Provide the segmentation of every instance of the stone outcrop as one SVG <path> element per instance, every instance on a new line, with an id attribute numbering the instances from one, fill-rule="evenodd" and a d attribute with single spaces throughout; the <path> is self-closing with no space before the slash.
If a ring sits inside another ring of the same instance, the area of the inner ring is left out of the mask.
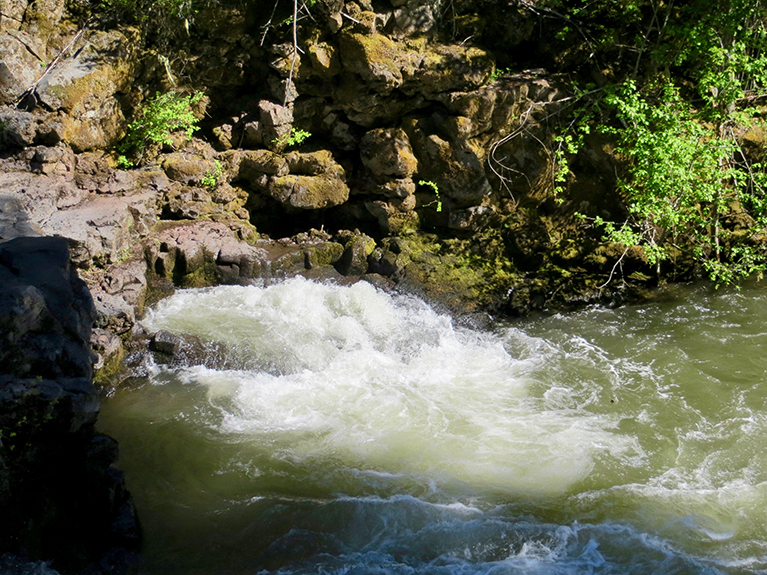
<path id="1" fill-rule="evenodd" d="M 143 37 L 130 27 L 79 25 L 95 8 L 80 7 L 79 21 L 68 16 L 63 0 L 49 0 L 45 11 L 22 0 L 6 0 L 2 32 L 8 57 L 2 85 L 7 94 L 21 94 L 31 78 L 25 57 L 43 62 L 25 111 L 9 106 L 19 100 L 7 95 L 0 111 L 0 144 L 13 152 L 0 171 L 4 193 L 0 210 L 0 238 L 52 233 L 73 239 L 75 262 L 86 271 L 100 310 L 101 326 L 122 332 L 131 322 L 128 299 L 104 289 L 109 267 L 140 260 L 148 263 L 148 276 L 135 284 L 151 286 L 153 275 L 185 286 L 217 281 L 246 281 L 272 265 L 275 259 L 253 251 L 268 248 L 267 236 L 293 236 L 311 229 L 359 229 L 376 244 L 372 252 L 355 248 L 353 263 L 330 262 L 339 269 L 360 270 L 367 265 L 392 272 L 387 240 L 438 232 L 430 251 L 439 259 L 453 241 L 474 237 L 473 250 L 486 235 L 503 244 L 487 269 L 515 269 L 514 280 L 526 282 L 534 271 L 547 278 L 535 291 L 561 293 L 554 284 L 567 281 L 555 253 L 568 251 L 562 221 L 576 234 L 571 212 L 594 203 L 588 189 L 604 196 L 616 176 L 608 152 L 594 151 L 592 173 L 572 187 L 585 192 L 560 210 L 553 205 L 552 141 L 547 125 L 569 97 L 556 79 L 542 70 L 519 70 L 498 76 L 495 61 L 510 62 L 503 48 L 523 45 L 534 37 L 535 19 L 529 10 L 480 0 L 452 5 L 450 17 L 425 0 L 367 1 L 318 0 L 297 26 L 297 48 L 285 22 L 261 28 L 271 7 L 261 0 L 202 9 L 184 31 L 170 23 L 148 23 Z M 202 139 L 169 138 L 175 144 L 139 171 L 113 170 L 114 158 L 99 151 L 118 140 L 137 103 L 157 89 L 174 90 L 180 79 L 207 93 L 197 117 L 204 117 Z M 204 266 L 185 269 L 190 243 L 166 236 L 175 225 L 180 231 L 196 229 L 207 258 Z M 614 263 L 610 257 L 592 258 L 586 274 L 603 274 Z M 485 268 L 479 257 L 464 263 L 475 272 Z M 509 293 L 508 286 L 486 281 L 487 288 Z M 329 242 L 344 247 L 344 235 L 335 235 Z M 263 42 L 256 41 L 256 29 L 267 31 Z M 512 298 L 501 305 L 516 308 L 519 300 Z M 210 224 L 223 236 L 213 241 Z M 210 243 L 239 247 L 230 252 Z M 151 48 L 152 42 L 162 43 L 162 53 Z M 149 50 L 133 49 L 146 40 Z"/>
<path id="2" fill-rule="evenodd" d="M 110 146 L 123 135 L 125 124 L 121 95 L 127 91 L 135 75 L 135 50 L 130 46 L 138 40 L 134 30 L 101 30 L 87 26 L 78 30 L 67 17 L 65 2 L 59 0 L 37 1 L 30 4 L 20 0 L 6 0 L 0 7 L 0 106 L 21 104 L 32 109 L 32 113 L 25 116 L 18 114 L 13 115 L 13 125 L 0 128 L 0 143 L 13 139 L 15 144 L 27 145 L 33 142 L 52 144 L 63 142 L 79 152 Z M 0 112 L 0 126 L 6 121 L 7 112 Z"/>
<path id="3" fill-rule="evenodd" d="M 65 239 L 29 237 L 0 243 L 0 390 L 0 515 L 0 552 L 21 553 L 34 558 L 51 559 L 66 569 L 83 568 L 114 548 L 137 547 L 139 532 L 135 511 L 121 472 L 112 466 L 117 457 L 117 442 L 94 431 L 100 401 L 91 380 L 93 358 L 90 349 L 91 330 L 96 313 L 88 290 L 71 265 Z"/>

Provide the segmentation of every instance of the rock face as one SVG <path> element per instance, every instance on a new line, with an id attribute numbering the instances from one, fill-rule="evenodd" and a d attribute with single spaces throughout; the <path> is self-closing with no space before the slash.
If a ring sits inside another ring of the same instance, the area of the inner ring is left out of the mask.
<path id="1" fill-rule="evenodd" d="M 52 238 L 19 238 L 0 245 L 0 283 L 3 288 L 0 316 L 0 362 L 7 374 L 19 377 L 40 376 L 49 378 L 66 377 L 92 377 L 92 363 L 88 347 L 90 332 L 95 316 L 95 309 L 86 286 L 77 276 L 70 264 L 68 247 L 64 240 Z"/>
<path id="2" fill-rule="evenodd" d="M 91 330 L 96 313 L 89 291 L 71 266 L 66 240 L 58 238 L 18 238 L 0 245 L 0 443 L 0 552 L 22 553 L 35 558 L 54 559 L 57 568 L 80 569 L 114 548 L 137 546 L 139 534 L 135 511 L 121 472 L 111 465 L 117 458 L 117 442 L 93 431 L 99 408 L 99 399 L 91 380 L 93 355 L 90 350 Z"/>
<path id="3" fill-rule="evenodd" d="M 144 298 L 118 294 L 110 285 L 128 285 L 117 265 L 141 261 L 149 267 L 137 274 L 133 294 L 150 291 L 154 275 L 184 286 L 216 281 L 244 281 L 273 267 L 271 245 L 265 258 L 240 245 L 327 229 L 334 233 L 323 263 L 345 243 L 338 230 L 357 230 L 376 244 L 373 250 L 354 248 L 353 263 L 330 263 L 343 270 L 378 269 L 403 278 L 402 268 L 390 264 L 402 254 L 388 253 L 395 239 L 423 236 L 416 243 L 437 262 L 467 238 L 472 255 L 462 266 L 483 277 L 474 284 L 498 292 L 489 298 L 505 312 L 526 311 L 569 292 L 573 276 L 563 268 L 574 264 L 572 244 L 585 236 L 572 214 L 578 211 L 615 211 L 615 171 L 610 148 L 596 142 L 578 159 L 588 166 L 567 178 L 574 192 L 560 207 L 554 198 L 555 146 L 550 127 L 574 100 L 556 77 L 541 69 L 514 69 L 499 76 L 496 63 L 531 62 L 540 20 L 531 4 L 470 0 L 440 10 L 433 0 L 317 0 L 297 22 L 295 45 L 289 18 L 266 0 L 244 0 L 240 3 L 210 2 L 192 17 L 143 22 L 141 31 L 104 20 L 101 5 L 53 0 L 3 0 L 0 21 L 0 144 L 9 154 L 0 158 L 0 239 L 34 235 L 58 235 L 74 240 L 74 261 L 86 274 L 99 308 L 99 326 L 124 335 L 135 321 L 128 309 Z M 170 138 L 173 144 L 137 171 L 114 170 L 114 148 L 143 100 L 157 91 L 203 91 L 200 139 Z M 596 242 L 578 253 L 578 301 L 609 293 L 598 289 L 616 258 L 588 253 Z M 179 233 L 194 229 L 207 254 L 203 265 L 187 257 L 192 240 L 168 236 L 176 225 Z M 412 272 L 429 257 L 410 257 L 411 278 L 432 282 L 445 275 Z M 315 266 L 316 245 L 302 269 Z M 535 304 L 525 302 L 522 293 L 534 293 Z M 211 240 L 214 223 L 220 239 Z M 290 255 L 299 261 L 303 248 Z M 643 265 L 636 257 L 628 267 Z"/>

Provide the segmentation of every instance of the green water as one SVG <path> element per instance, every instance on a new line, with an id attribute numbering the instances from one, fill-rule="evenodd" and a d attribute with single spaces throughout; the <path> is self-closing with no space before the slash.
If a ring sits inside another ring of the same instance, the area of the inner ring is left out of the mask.
<path id="1" fill-rule="evenodd" d="M 412 298 L 393 298 L 366 284 L 341 287 L 294 280 L 269 287 L 233 287 L 181 292 L 165 302 L 145 321 L 150 328 L 193 334 L 228 350 L 225 370 L 213 362 L 172 369 L 149 365 L 150 376 L 133 380 L 105 401 L 100 426 L 121 443 L 120 462 L 136 501 L 145 535 L 143 572 L 155 574 L 346 573 L 638 573 L 758 573 L 767 571 L 767 418 L 766 291 L 756 284 L 737 291 L 716 291 L 703 286 L 669 288 L 651 303 L 614 309 L 594 308 L 500 325 L 491 334 L 464 329 Z"/>

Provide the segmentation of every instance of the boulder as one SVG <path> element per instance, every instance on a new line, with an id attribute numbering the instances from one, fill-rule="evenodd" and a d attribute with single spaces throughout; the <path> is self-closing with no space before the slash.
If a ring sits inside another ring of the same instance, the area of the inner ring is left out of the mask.
<path id="1" fill-rule="evenodd" d="M 67 241 L 61 238 L 20 238 L 0 244 L 0 517 L 0 555 L 7 552 L 60 563 L 77 572 L 115 546 L 135 546 L 140 535 L 134 507 L 121 473 L 112 466 L 117 456 L 116 442 L 93 431 L 99 408 L 98 396 L 91 380 L 93 356 L 90 350 L 91 327 L 96 314 L 89 292 L 70 265 Z"/>
<path id="2" fill-rule="evenodd" d="M 285 159 L 288 165 L 289 174 L 315 176 L 323 175 L 330 178 L 345 180 L 345 172 L 342 166 L 335 161 L 330 151 L 326 150 L 318 150 L 320 151 L 305 153 L 295 152 L 291 152 L 285 155 Z"/>
<path id="3" fill-rule="evenodd" d="M 436 94 L 457 91 L 475 90 L 487 83 L 496 66 L 493 56 L 485 50 L 476 47 L 459 44 L 436 44 L 424 45 L 419 60 L 414 60 L 411 55 L 403 62 L 403 91 L 408 94 L 420 93 L 432 97 Z"/>
<path id="4" fill-rule="evenodd" d="M 239 165 L 239 169 L 237 175 L 237 179 L 256 180 L 264 174 L 279 176 L 283 176 L 287 174 L 289 170 L 288 164 L 285 158 L 278 154 L 268 150 L 249 150 L 241 152 L 237 156 Z"/>
<path id="5" fill-rule="evenodd" d="M 349 188 L 342 179 L 332 177 L 295 175 L 290 174 L 286 176 L 270 178 L 268 188 L 269 194 L 283 205 L 301 209 L 319 209 L 341 205 L 349 199 Z"/>
<path id="6" fill-rule="evenodd" d="M 3 220 L 14 224 L 0 228 L 0 240 L 5 240 L 22 235 L 39 235 L 42 231 L 41 224 L 53 216 L 57 211 L 77 204 L 85 195 L 66 176 L 37 174 L 20 170 L 0 170 L 0 196 L 2 200 Z M 30 226 L 34 233 L 29 233 L 30 229 L 26 225 Z M 16 221 L 23 227 L 17 228 Z"/>
<path id="7" fill-rule="evenodd" d="M 12 105 L 33 84 L 44 69 L 41 64 L 45 58 L 45 53 L 34 37 L 24 32 L 10 30 L 0 31 L 0 104 Z"/>
<path id="8" fill-rule="evenodd" d="M 368 272 L 368 259 L 376 248 L 376 242 L 370 237 L 365 234 L 346 231 L 340 231 L 337 237 L 344 247 L 344 251 L 342 256 L 335 265 L 336 270 L 343 275 L 362 275 Z"/>
<path id="9" fill-rule="evenodd" d="M 124 351 L 120 337 L 113 332 L 105 329 L 97 327 L 93 329 L 91 339 L 91 347 L 97 358 L 94 365 L 95 373 L 94 379 L 98 382 L 107 379 L 106 375 L 118 368 L 124 356 Z"/>
<path id="10" fill-rule="evenodd" d="M 142 314 L 147 291 L 146 264 L 143 258 L 113 265 L 102 272 L 97 272 L 90 276 L 88 280 L 89 289 L 93 298 L 97 314 L 95 325 L 120 335 L 124 334 L 131 330 L 135 323 L 136 315 Z"/>
<path id="11" fill-rule="evenodd" d="M 387 181 L 382 184 L 372 183 L 369 188 L 369 192 L 374 194 L 383 196 L 389 199 L 395 199 L 402 201 L 409 198 L 413 198 L 416 190 L 416 185 L 411 178 L 403 178 L 401 179 L 394 179 Z M 414 200 L 409 200 L 413 202 L 412 207 L 407 209 L 412 209 L 415 205 Z"/>
<path id="12" fill-rule="evenodd" d="M 90 377 L 92 373 L 92 359 L 88 350 L 92 325 L 95 318 L 95 309 L 87 288 L 71 266 L 67 242 L 60 238 L 27 237 L 0 243 L 0 365 L 4 366 L 3 371 L 17 377 Z"/>
<path id="13" fill-rule="evenodd" d="M 471 91 L 453 91 L 438 94 L 435 99 L 444 104 L 448 111 L 455 115 L 470 118 L 473 123 L 478 124 L 488 124 L 492 122 L 495 105 L 499 90 L 495 85 L 490 85 Z"/>
<path id="14" fill-rule="evenodd" d="M 172 225 L 154 235 L 146 242 L 145 255 L 150 269 L 153 273 L 171 280 L 178 285 L 193 287 L 199 287 L 221 283 L 237 283 L 253 277 L 260 277 L 267 258 L 266 251 L 238 239 L 226 224 L 207 221 L 198 221 Z"/>
<path id="15" fill-rule="evenodd" d="M 0 31 L 13 30 L 19 30 L 22 24 L 24 15 L 28 4 L 28 0 L 0 0 Z"/>
<path id="16" fill-rule="evenodd" d="M 87 42 L 76 51 L 73 57 L 64 59 L 47 75 L 40 82 L 36 89 L 37 99 L 50 109 L 63 111 L 61 133 L 61 138 L 77 151 L 83 151 L 109 147 L 123 135 L 125 119 L 118 95 L 128 90 L 133 76 L 132 58 L 135 51 L 130 48 L 135 39 L 115 30 L 107 31 L 94 30 L 87 35 Z"/>
<path id="17" fill-rule="evenodd" d="M 313 42 L 308 45 L 307 51 L 313 72 L 318 75 L 321 79 L 327 79 L 340 73 L 342 68 L 338 50 L 332 45 L 325 42 Z"/>
<path id="18" fill-rule="evenodd" d="M 398 202 L 387 202 L 377 200 L 365 202 L 365 207 L 371 215 L 377 219 L 380 227 L 386 234 L 398 236 L 411 234 L 417 232 L 420 222 L 419 216 L 409 205 Z"/>
<path id="19" fill-rule="evenodd" d="M 261 138 L 264 144 L 271 150 L 280 151 L 287 146 L 287 139 L 290 135 L 292 129 L 293 119 L 293 111 L 291 106 L 285 106 L 266 100 L 259 101 L 259 109 L 261 134 Z"/>
<path id="20" fill-rule="evenodd" d="M 31 220 L 19 198 L 8 194 L 0 194 L 0 241 L 5 241 L 19 237 L 36 236 L 43 235 L 40 227 Z"/>
<path id="21" fill-rule="evenodd" d="M 0 148 L 22 148 L 30 145 L 34 142 L 37 135 L 37 124 L 35 116 L 31 113 L 16 109 L 9 106 L 2 106 L 0 109 Z M 0 69 L 4 65 L 0 62 Z"/>
<path id="22" fill-rule="evenodd" d="M 437 19 L 440 17 L 438 5 L 429 0 L 396 0 L 392 4 L 397 8 L 394 10 L 395 32 L 399 37 L 407 37 L 426 34 L 433 31 L 437 23 Z"/>
<path id="23" fill-rule="evenodd" d="M 148 189 L 123 196 L 99 196 L 93 197 L 72 208 L 55 212 L 40 226 L 45 234 L 61 236 L 72 240 L 72 260 L 78 267 L 88 268 L 95 263 L 102 265 L 119 262 L 127 256 L 137 239 L 147 235 L 150 227 L 156 221 L 156 191 Z"/>
<path id="24" fill-rule="evenodd" d="M 149 345 L 149 349 L 166 355 L 173 356 L 177 354 L 180 350 L 182 341 L 180 337 L 165 330 L 159 330 L 150 340 Z"/>
<path id="25" fill-rule="evenodd" d="M 374 34 L 368 35 L 357 33 L 342 32 L 340 36 L 341 58 L 345 70 L 360 76 L 363 82 L 370 85 L 379 92 L 385 94 L 402 85 L 403 77 L 399 64 L 403 56 L 402 47 L 388 37 L 381 34 Z"/>
<path id="26" fill-rule="evenodd" d="M 195 155 L 182 152 L 177 152 L 164 156 L 162 163 L 162 167 L 168 177 L 172 180 L 188 185 L 198 185 L 203 177 L 215 174 L 217 170 L 217 166 L 214 160 L 200 155 Z"/>
<path id="27" fill-rule="evenodd" d="M 377 177 L 409 178 L 418 170 L 418 164 L 406 132 L 400 128 L 379 128 L 368 132 L 364 135 L 360 143 L 360 153 L 363 164 Z"/>
<path id="28" fill-rule="evenodd" d="M 451 201 L 449 207 L 464 208 L 480 204 L 491 194 L 492 189 L 485 173 L 483 151 L 474 146 L 470 141 L 464 140 L 449 141 L 437 134 L 427 134 L 428 123 L 416 121 L 405 128 L 410 132 L 410 138 L 420 163 L 418 175 L 419 179 L 436 182 L 443 201 Z M 423 123 L 424 129 L 420 128 Z"/>
<path id="29" fill-rule="evenodd" d="M 22 25 L 22 30 L 27 32 L 44 44 L 56 45 L 62 41 L 61 37 L 69 33 L 74 34 L 69 23 L 62 21 L 65 15 L 67 4 L 66 0 L 36 0 L 28 2 L 24 15 Z"/>

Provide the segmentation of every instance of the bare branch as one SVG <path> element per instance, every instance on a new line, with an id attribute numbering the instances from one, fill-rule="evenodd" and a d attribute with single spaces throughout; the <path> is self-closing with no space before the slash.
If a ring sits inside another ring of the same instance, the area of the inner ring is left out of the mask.
<path id="1" fill-rule="evenodd" d="M 15 103 L 15 107 L 19 106 L 23 100 L 29 96 L 34 94 L 38 86 L 45 77 L 49 75 L 69 49 L 82 37 L 93 17 L 91 17 L 85 22 L 83 26 L 67 45 L 66 45 L 46 68 L 39 78 L 21 94 Z"/>

